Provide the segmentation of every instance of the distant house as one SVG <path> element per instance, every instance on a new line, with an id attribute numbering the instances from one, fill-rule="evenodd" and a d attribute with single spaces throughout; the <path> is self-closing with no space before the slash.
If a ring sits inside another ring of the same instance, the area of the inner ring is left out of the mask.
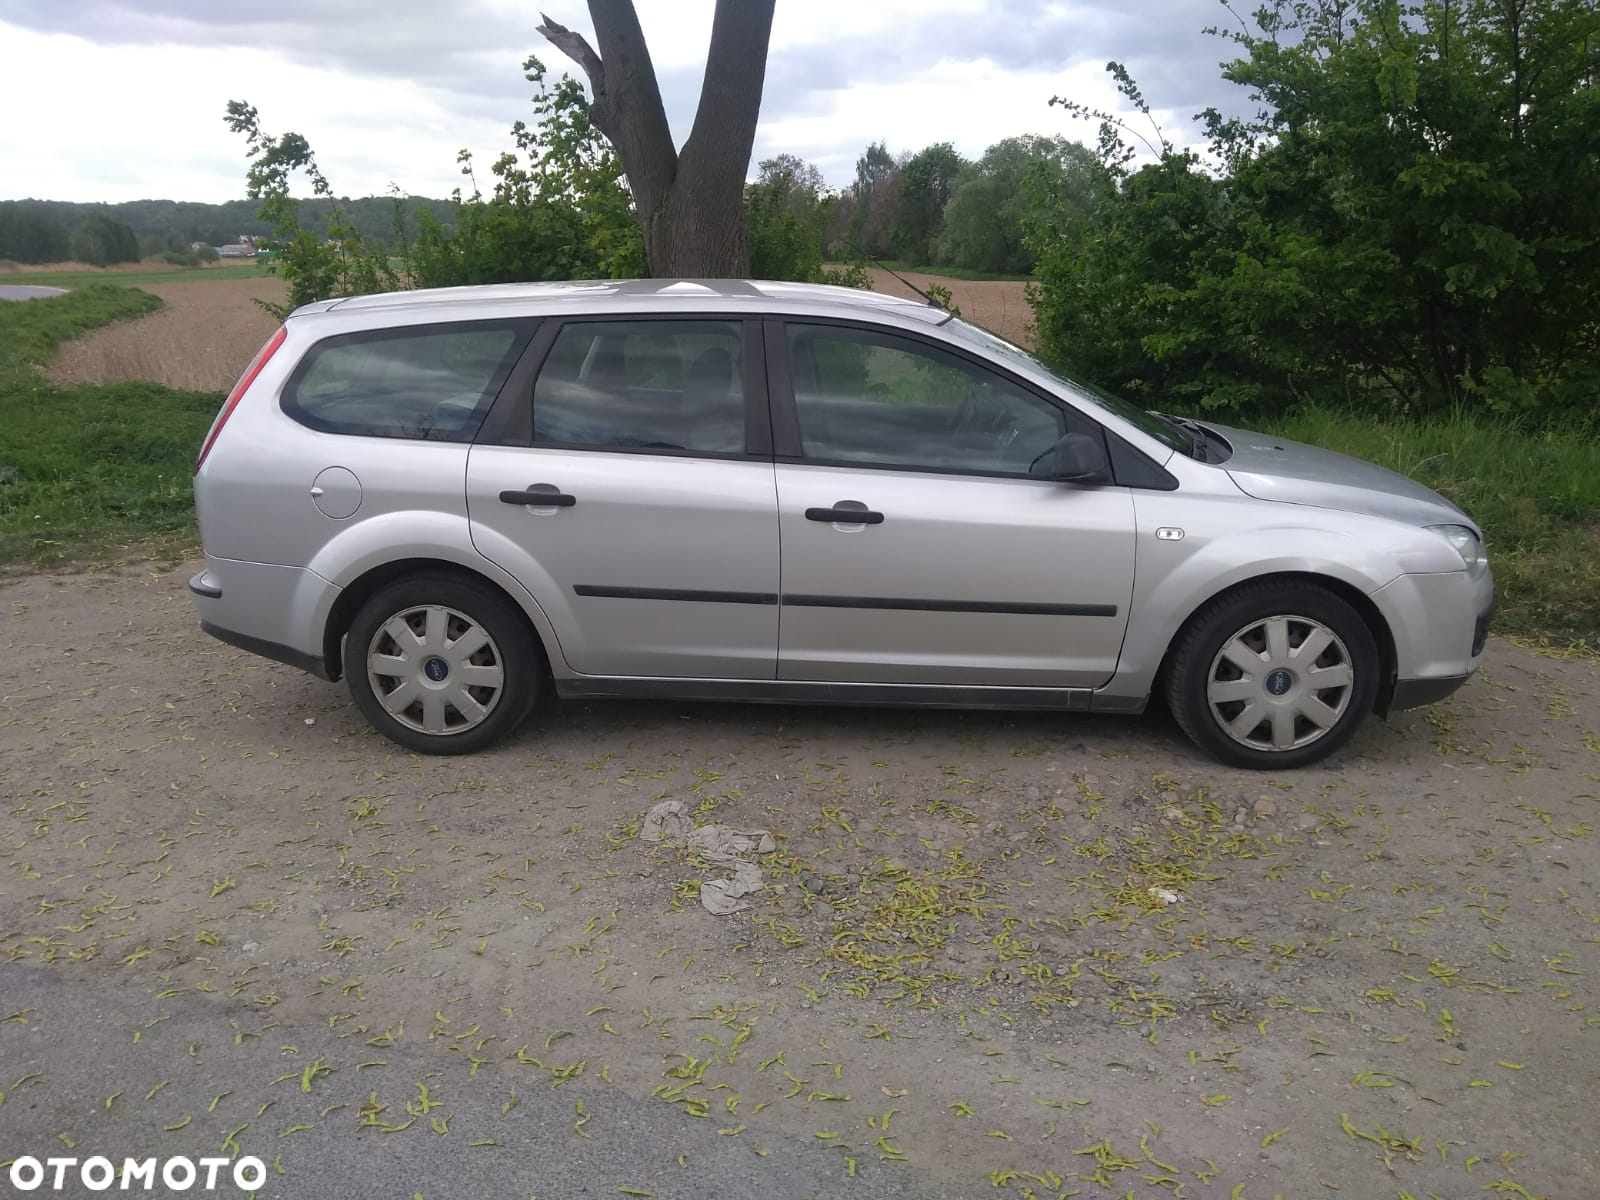
<path id="1" fill-rule="evenodd" d="M 256 248 L 252 243 L 242 242 L 216 247 L 219 257 L 224 258 L 248 258 L 256 256 Z"/>

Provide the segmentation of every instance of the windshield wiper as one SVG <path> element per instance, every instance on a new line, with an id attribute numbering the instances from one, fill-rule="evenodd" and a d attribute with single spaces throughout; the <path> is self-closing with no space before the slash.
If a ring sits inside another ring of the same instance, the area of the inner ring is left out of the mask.
<path id="1" fill-rule="evenodd" d="M 1204 426 L 1190 418 L 1157 412 L 1154 415 L 1171 425 L 1184 431 L 1189 437 L 1190 446 L 1189 451 L 1190 456 L 1201 461 L 1207 461 L 1206 447 L 1211 436 Z"/>

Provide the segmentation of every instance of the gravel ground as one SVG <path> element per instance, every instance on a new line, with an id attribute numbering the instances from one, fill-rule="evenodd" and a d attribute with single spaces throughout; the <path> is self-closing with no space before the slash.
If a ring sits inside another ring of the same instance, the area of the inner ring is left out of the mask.
<path id="1" fill-rule="evenodd" d="M 1372 726 L 1333 764 L 1282 777 L 1242 776 L 1199 758 L 1165 720 L 669 704 L 546 705 L 510 745 L 470 759 L 419 759 L 369 733 L 343 691 L 200 636 L 179 570 L 144 564 L 92 575 L 26 575 L 0 579 L 0 1093 L 0 1164 L 19 1155 L 258 1155 L 271 1166 L 262 1197 L 832 1196 L 1355 1197 L 1590 1197 L 1600 1165 L 1589 1108 L 1598 1092 L 1600 669 L 1494 641 L 1484 674 L 1448 704 Z M 774 833 L 765 889 L 750 912 L 714 918 L 697 901 L 707 865 L 639 839 L 640 815 L 660 798 L 684 800 L 697 819 Z"/>

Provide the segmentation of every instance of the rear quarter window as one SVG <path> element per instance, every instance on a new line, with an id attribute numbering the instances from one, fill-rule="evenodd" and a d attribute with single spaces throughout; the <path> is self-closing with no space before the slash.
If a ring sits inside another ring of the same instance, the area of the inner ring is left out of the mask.
<path id="1" fill-rule="evenodd" d="M 280 399 L 283 411 L 302 425 L 323 432 L 346 435 L 465 442 L 473 439 L 490 405 L 532 332 L 526 323 L 483 322 L 420 326 L 338 335 L 313 344 L 293 374 Z"/>

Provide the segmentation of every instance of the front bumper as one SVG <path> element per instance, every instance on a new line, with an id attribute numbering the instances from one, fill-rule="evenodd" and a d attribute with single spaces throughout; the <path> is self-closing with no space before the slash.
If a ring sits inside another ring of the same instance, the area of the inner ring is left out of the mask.
<path id="1" fill-rule="evenodd" d="M 1394 640 L 1395 670 L 1392 686 L 1378 707 L 1384 713 L 1434 704 L 1446 698 L 1468 681 L 1481 663 L 1496 603 L 1492 576 L 1487 570 L 1475 579 L 1462 572 L 1404 575 L 1371 595 L 1388 623 Z"/>
<path id="2" fill-rule="evenodd" d="M 1449 697 L 1471 678 L 1470 673 L 1465 675 L 1409 680 L 1396 680 L 1384 712 L 1401 711 L 1422 707 L 1440 702 Z"/>

